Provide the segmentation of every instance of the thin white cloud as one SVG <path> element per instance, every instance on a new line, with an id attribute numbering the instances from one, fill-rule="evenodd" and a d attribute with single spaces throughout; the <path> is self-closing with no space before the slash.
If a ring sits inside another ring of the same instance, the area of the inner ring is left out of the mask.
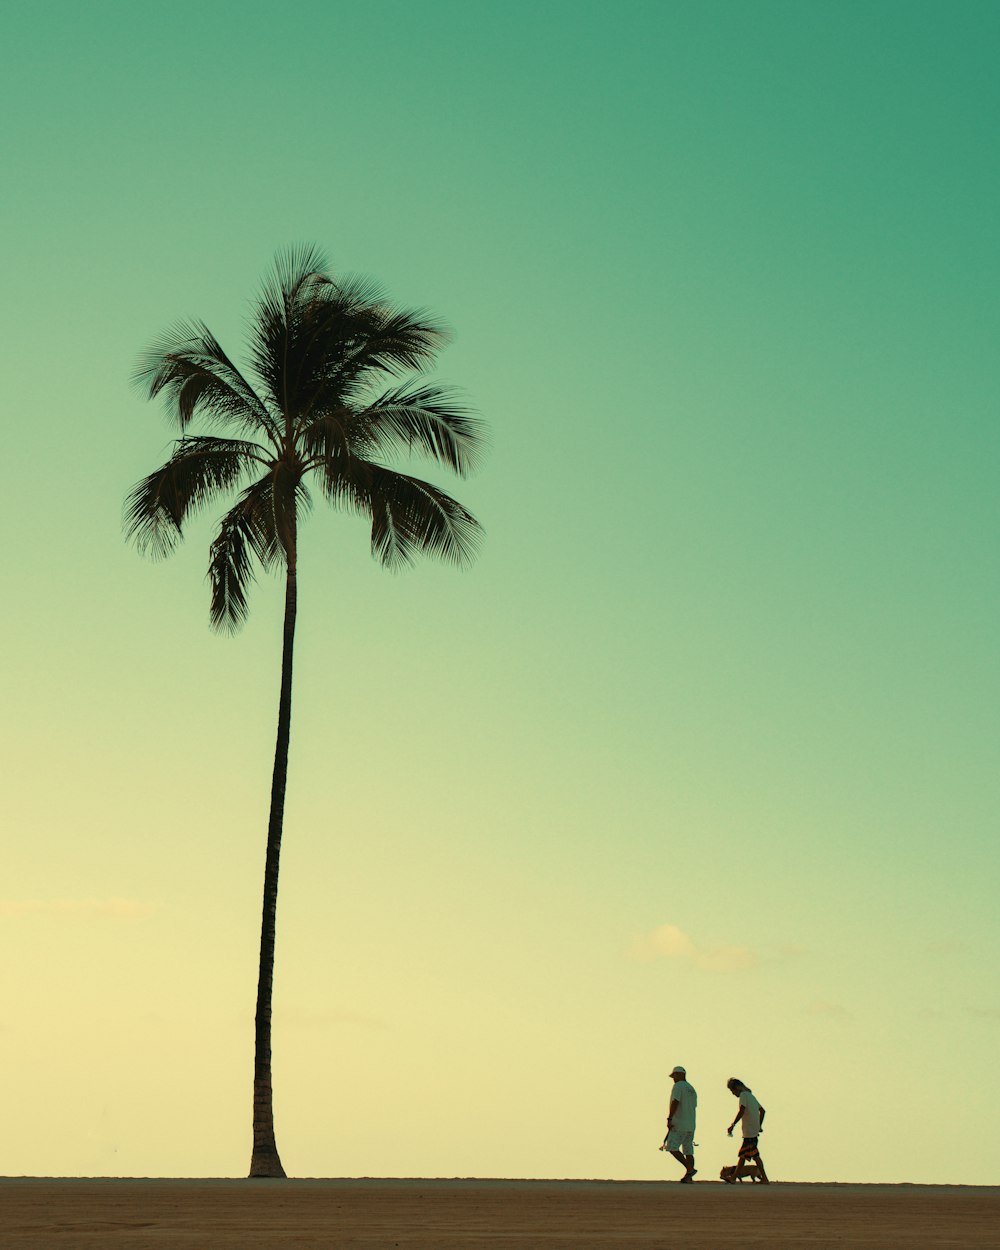
<path id="1" fill-rule="evenodd" d="M 151 905 L 133 900 L 112 897 L 107 899 L 88 898 L 80 899 L 34 899 L 22 900 L 0 899 L 0 918 L 14 918 L 37 915 L 42 916 L 85 919 L 102 918 L 123 921 L 130 921 L 146 917 L 153 909 Z"/>
<path id="2" fill-rule="evenodd" d="M 723 945 L 698 945 L 676 925 L 666 923 L 645 934 L 635 935 L 627 952 L 631 958 L 643 962 L 665 959 L 689 965 L 703 971 L 724 973 L 746 970 L 758 963 L 758 956 L 746 947 Z"/>
<path id="3" fill-rule="evenodd" d="M 643 935 L 636 935 L 629 950 L 632 957 L 640 960 L 647 961 L 659 958 L 680 959 L 688 959 L 693 957 L 695 950 L 692 940 L 677 926 L 670 924 L 664 924 Z"/>

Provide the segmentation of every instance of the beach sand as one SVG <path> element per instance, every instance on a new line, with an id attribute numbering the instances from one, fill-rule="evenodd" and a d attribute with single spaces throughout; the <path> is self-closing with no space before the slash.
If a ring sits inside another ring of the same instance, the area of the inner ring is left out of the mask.
<path id="1" fill-rule="evenodd" d="M 507 1250 L 723 1250 L 727 1247 L 879 1248 L 996 1247 L 1000 1244 L 1000 1187 L 787 1184 L 727 1186 L 715 1181 L 686 1186 L 665 1182 L 450 1180 L 234 1180 L 13 1178 L 0 1180 L 0 1245 L 5 1250 L 347 1250 Z"/>

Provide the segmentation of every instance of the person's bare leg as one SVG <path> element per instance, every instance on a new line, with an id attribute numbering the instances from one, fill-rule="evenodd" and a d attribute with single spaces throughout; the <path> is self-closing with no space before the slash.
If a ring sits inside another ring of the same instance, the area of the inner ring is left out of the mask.
<path id="1" fill-rule="evenodd" d="M 686 1155 L 679 1151 L 670 1149 L 669 1153 L 685 1166 L 685 1177 L 681 1180 L 689 1180 L 696 1172 L 693 1155 Z"/>
<path id="2" fill-rule="evenodd" d="M 763 1183 L 769 1183 L 760 1154 L 758 1153 L 753 1156 L 745 1156 L 741 1154 L 738 1158 L 738 1162 L 734 1178 L 738 1178 L 747 1174 L 747 1169 L 753 1165 L 757 1166 L 759 1178 Z"/>

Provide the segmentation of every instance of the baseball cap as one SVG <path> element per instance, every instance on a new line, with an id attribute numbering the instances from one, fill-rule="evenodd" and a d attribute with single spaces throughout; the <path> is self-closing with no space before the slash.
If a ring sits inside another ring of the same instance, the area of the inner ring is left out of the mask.
<path id="1" fill-rule="evenodd" d="M 675 1065 L 671 1071 L 671 1075 L 678 1073 L 686 1076 L 686 1070 L 683 1066 L 679 1065 Z"/>

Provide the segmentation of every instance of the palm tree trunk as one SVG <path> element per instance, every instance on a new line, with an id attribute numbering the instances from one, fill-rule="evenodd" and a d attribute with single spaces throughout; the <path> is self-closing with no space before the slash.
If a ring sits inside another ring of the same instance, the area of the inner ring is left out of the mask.
<path id="1" fill-rule="evenodd" d="M 285 1178 L 285 1174 L 276 1146 L 273 1118 L 271 1067 L 271 1012 L 278 880 L 290 731 L 293 647 L 297 605 L 296 555 L 293 543 L 288 553 L 278 725 L 271 793 L 264 885 L 259 970 L 255 1023 L 255 1053 L 253 1095 L 253 1146 L 249 1177 Z"/>

